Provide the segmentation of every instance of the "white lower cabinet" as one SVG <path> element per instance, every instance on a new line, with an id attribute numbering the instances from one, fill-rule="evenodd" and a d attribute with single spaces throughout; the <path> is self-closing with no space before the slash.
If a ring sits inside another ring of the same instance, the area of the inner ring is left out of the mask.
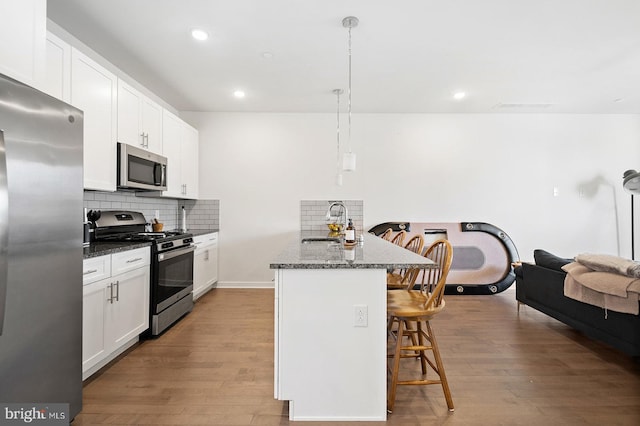
<path id="1" fill-rule="evenodd" d="M 90 375 L 84 376 L 89 369 L 105 358 L 107 349 L 105 335 L 105 303 L 107 286 L 111 283 L 111 279 L 107 279 L 83 286 L 83 336 L 82 345 L 83 381 Z"/>
<path id="2" fill-rule="evenodd" d="M 194 280 L 193 299 L 195 300 L 211 289 L 218 280 L 218 232 L 207 234 L 194 237 L 194 242 L 196 249 L 194 255 Z"/>
<path id="3" fill-rule="evenodd" d="M 82 347 L 83 373 L 83 381 L 138 341 L 138 336 L 149 327 L 150 248 L 141 248 L 109 255 L 86 259 L 83 264 L 83 343 Z"/>

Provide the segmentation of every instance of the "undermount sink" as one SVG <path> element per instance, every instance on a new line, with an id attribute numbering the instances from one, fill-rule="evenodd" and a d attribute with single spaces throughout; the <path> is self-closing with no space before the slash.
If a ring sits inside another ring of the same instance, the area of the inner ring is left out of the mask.
<path id="1" fill-rule="evenodd" d="M 327 243 L 339 243 L 341 242 L 340 238 L 336 237 L 306 237 L 308 238 L 304 238 L 300 241 L 304 244 L 307 244 L 316 242 Z"/>

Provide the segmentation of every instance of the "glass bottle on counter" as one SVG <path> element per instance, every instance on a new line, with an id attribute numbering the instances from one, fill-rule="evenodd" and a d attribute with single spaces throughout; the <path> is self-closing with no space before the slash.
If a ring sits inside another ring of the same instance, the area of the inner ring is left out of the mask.
<path id="1" fill-rule="evenodd" d="M 345 231 L 345 243 L 351 244 L 355 244 L 356 240 L 355 239 L 355 229 L 353 225 L 352 219 L 348 219 L 348 225 Z"/>

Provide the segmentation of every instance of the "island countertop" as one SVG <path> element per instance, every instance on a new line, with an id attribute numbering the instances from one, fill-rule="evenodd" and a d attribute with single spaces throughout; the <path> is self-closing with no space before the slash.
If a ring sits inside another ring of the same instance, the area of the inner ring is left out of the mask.
<path id="1" fill-rule="evenodd" d="M 414 268 L 425 269 L 437 267 L 435 263 L 431 260 L 370 234 L 364 234 L 364 241 L 351 248 L 345 248 L 341 243 L 320 242 L 302 243 L 302 239 L 306 237 L 316 237 L 317 235 L 300 234 L 296 239 L 292 241 L 273 261 L 270 265 L 270 269 L 395 269 Z"/>

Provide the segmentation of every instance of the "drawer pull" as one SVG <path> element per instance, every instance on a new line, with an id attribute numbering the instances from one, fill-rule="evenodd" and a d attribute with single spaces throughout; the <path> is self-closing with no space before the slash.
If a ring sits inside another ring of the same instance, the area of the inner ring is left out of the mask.
<path id="1" fill-rule="evenodd" d="M 131 259 L 126 261 L 126 263 L 132 263 L 137 262 L 141 260 L 143 260 L 143 258 L 139 257 L 137 258 Z"/>
<path id="2" fill-rule="evenodd" d="M 107 300 L 109 303 L 113 304 L 114 299 L 113 290 L 114 284 L 112 283 L 110 283 L 108 287 L 109 288 L 110 296 Z"/>
<path id="3" fill-rule="evenodd" d="M 88 270 L 84 272 L 83 271 L 83 275 L 87 275 L 92 274 L 98 272 L 98 270 L 96 269 L 90 269 L 92 270 Z"/>

